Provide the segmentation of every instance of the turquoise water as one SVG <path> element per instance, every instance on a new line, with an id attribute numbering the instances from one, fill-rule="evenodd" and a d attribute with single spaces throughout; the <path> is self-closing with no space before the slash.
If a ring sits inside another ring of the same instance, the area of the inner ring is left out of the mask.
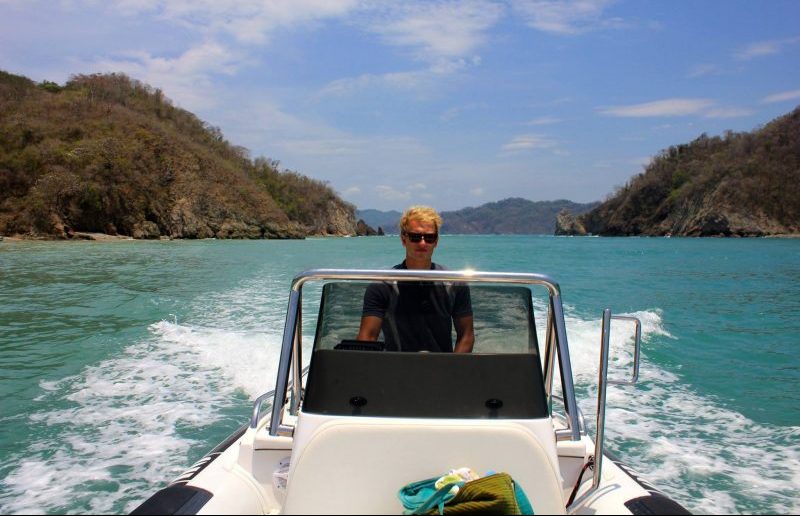
<path id="1" fill-rule="evenodd" d="M 2 242 L 0 251 L 0 513 L 125 513 L 165 484 L 247 420 L 253 398 L 272 388 L 291 277 L 301 270 L 316 267 L 387 267 L 401 260 L 403 251 L 396 237 L 288 241 L 131 241 L 64 243 Z M 692 510 L 701 513 L 797 513 L 800 507 L 800 358 L 800 240 L 759 239 L 563 238 L 528 236 L 444 236 L 435 259 L 451 268 L 547 273 L 561 284 L 578 391 L 587 417 L 591 417 L 602 308 L 638 316 L 643 322 L 643 364 L 639 386 L 609 388 L 608 447 L 647 479 Z M 628 327 L 615 325 L 613 345 L 624 367 Z"/>

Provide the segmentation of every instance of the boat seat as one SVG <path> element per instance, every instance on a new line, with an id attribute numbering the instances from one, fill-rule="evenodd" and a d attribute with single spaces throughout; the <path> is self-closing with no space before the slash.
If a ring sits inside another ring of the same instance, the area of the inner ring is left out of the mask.
<path id="1" fill-rule="evenodd" d="M 565 508 L 551 422 L 549 418 L 522 422 L 495 420 L 454 420 L 368 417 L 336 417 L 299 413 L 283 514 L 402 514 L 403 507 L 397 496 L 399 489 L 411 482 L 439 476 L 454 468 L 469 467 L 482 476 L 491 471 L 508 473 L 524 490 L 537 514 L 565 514 Z"/>

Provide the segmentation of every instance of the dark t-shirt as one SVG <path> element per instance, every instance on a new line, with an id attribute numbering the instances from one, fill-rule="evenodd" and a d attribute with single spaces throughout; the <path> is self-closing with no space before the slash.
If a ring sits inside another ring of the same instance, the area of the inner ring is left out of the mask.
<path id="1" fill-rule="evenodd" d="M 453 320 L 462 317 L 472 315 L 472 311 L 469 288 L 465 284 L 455 283 L 428 283 L 399 281 L 395 283 L 376 283 L 369 285 L 364 296 L 362 316 L 376 316 L 382 318 L 382 328 L 387 349 L 397 351 L 412 351 L 453 352 L 452 336 Z M 404 262 L 392 268 L 399 269 L 407 269 Z M 432 263 L 431 269 L 444 270 L 441 266 Z"/>

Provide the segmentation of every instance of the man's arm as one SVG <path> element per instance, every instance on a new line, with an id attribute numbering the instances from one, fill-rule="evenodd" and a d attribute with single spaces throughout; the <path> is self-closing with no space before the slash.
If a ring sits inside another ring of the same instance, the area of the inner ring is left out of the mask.
<path id="1" fill-rule="evenodd" d="M 368 315 L 362 317 L 359 332 L 357 338 L 358 340 L 371 341 L 377 341 L 382 327 L 382 317 Z"/>
<path id="2" fill-rule="evenodd" d="M 360 328 L 357 337 L 358 340 L 371 341 L 377 341 L 382 328 L 383 319 L 390 304 L 389 295 L 389 286 L 383 283 L 372 283 L 366 289 L 364 294 L 362 314 Z"/>
<path id="3" fill-rule="evenodd" d="M 468 353 L 472 352 L 474 342 L 473 315 L 468 315 L 453 319 L 456 332 L 457 338 L 454 352 L 459 353 Z M 362 327 L 363 325 L 363 318 L 362 320 Z"/>

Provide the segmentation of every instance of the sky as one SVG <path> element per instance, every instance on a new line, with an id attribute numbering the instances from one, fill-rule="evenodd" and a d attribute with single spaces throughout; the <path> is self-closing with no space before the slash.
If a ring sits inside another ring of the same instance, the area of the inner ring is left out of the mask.
<path id="1" fill-rule="evenodd" d="M 671 145 L 690 142 L 701 134 L 720 135 L 727 131 L 751 131 L 800 105 L 800 0 L 747 0 L 660 1 L 650 0 L 477 0 L 471 1 L 275 0 L 0 0 L 0 69 L 39 81 L 65 82 L 74 74 L 121 72 L 161 90 L 174 103 L 222 130 L 227 140 L 258 155 L 280 161 L 280 166 L 329 183 L 341 196 L 361 209 L 401 210 L 412 204 L 426 204 L 447 211 L 516 196 L 536 201 L 564 199 L 580 202 L 602 201 L 644 168 L 653 156 Z"/>

